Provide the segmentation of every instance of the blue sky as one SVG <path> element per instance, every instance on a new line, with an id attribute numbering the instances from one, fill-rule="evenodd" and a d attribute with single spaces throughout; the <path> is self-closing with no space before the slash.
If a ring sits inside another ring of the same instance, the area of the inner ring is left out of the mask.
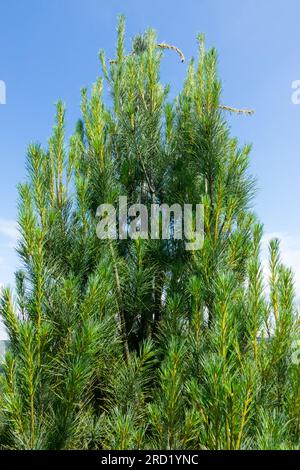
<path id="1" fill-rule="evenodd" d="M 299 212 L 300 190 L 299 180 L 300 168 L 299 148 L 300 134 L 300 107 L 291 103 L 292 81 L 300 79 L 299 28 L 300 0 L 187 0 L 183 1 L 133 0 L 0 0 L 0 80 L 5 81 L 7 89 L 7 104 L 0 107 L 0 284 L 12 283 L 16 260 L 13 248 L 16 236 L 14 222 L 16 217 L 17 183 L 24 179 L 26 147 L 31 141 L 38 141 L 45 145 L 52 129 L 55 102 L 60 98 L 67 104 L 68 131 L 71 132 L 79 115 L 80 87 L 92 85 L 100 71 L 98 53 L 101 47 L 105 49 L 108 58 L 114 55 L 116 20 L 118 13 L 125 13 L 127 20 L 127 45 L 132 36 L 151 26 L 158 31 L 159 40 L 178 45 L 188 59 L 197 54 L 196 33 L 205 32 L 208 44 L 218 49 L 219 69 L 223 85 L 223 103 L 231 106 L 252 108 L 256 111 L 253 117 L 230 117 L 232 132 L 243 143 L 253 143 L 251 171 L 257 177 L 259 189 L 254 208 L 265 225 L 266 239 L 275 232 L 283 239 L 283 258 L 294 267 L 300 285 L 300 231 Z M 172 95 L 180 90 L 186 70 L 186 64 L 181 64 L 176 54 L 166 53 L 162 71 L 162 81 L 171 83 Z"/>

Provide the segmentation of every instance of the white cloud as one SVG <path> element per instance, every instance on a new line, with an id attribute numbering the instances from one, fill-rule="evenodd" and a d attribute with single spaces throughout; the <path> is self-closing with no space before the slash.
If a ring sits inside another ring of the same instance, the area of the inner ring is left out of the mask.
<path id="1" fill-rule="evenodd" d="M 1 320 L 0 323 L 0 341 L 5 340 L 9 339 L 8 338 L 7 330 L 6 329 Z"/>
<path id="2" fill-rule="evenodd" d="M 17 267 L 17 258 L 15 249 L 17 245 L 18 233 L 16 221 L 8 219 L 0 218 L 0 286 L 11 284 L 12 285 L 14 281 L 14 273 Z"/>
<path id="3" fill-rule="evenodd" d="M 15 243 L 17 240 L 18 235 L 17 224 L 14 220 L 2 219 L 0 217 L 0 236 L 2 236 L 10 240 L 11 243 Z"/>
<path id="4" fill-rule="evenodd" d="M 8 339 L 8 336 L 4 325 L 1 319 L 0 320 L 0 341 Z M 0 283 L 0 293 L 1 291 L 4 286 L 4 285 Z"/>
<path id="5" fill-rule="evenodd" d="M 262 263 L 266 277 L 267 279 L 269 271 L 268 266 L 268 261 L 269 257 L 268 248 L 269 241 L 274 238 L 278 238 L 280 241 L 280 253 L 282 262 L 288 267 L 292 268 L 294 275 L 295 288 L 296 294 L 298 299 L 300 299 L 300 236 L 291 235 L 287 233 L 281 232 L 274 232 L 272 233 L 266 233 L 263 238 L 262 243 Z"/>
<path id="6" fill-rule="evenodd" d="M 17 242 L 18 234 L 16 221 L 12 220 L 0 218 L 0 289 L 8 284 L 13 285 L 14 272 L 17 266 L 17 259 L 15 249 Z M 0 319 L 0 340 L 7 339 L 7 334 L 4 325 Z"/>

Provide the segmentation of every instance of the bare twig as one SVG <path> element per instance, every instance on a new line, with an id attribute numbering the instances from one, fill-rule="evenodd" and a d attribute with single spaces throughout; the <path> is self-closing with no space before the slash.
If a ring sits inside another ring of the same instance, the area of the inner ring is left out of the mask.
<path id="1" fill-rule="evenodd" d="M 231 112 L 237 114 L 252 115 L 254 114 L 254 110 L 246 109 L 239 109 L 224 105 L 219 105 L 218 108 L 223 110 Z"/>
<path id="2" fill-rule="evenodd" d="M 181 62 L 185 62 L 185 57 L 183 53 L 180 49 L 173 45 L 170 45 L 166 43 L 161 43 L 156 45 L 156 47 L 162 49 L 166 49 L 175 51 L 179 56 L 181 60 Z M 113 64 L 117 63 L 117 61 L 116 59 L 113 59 L 109 60 L 110 65 L 111 64 Z M 131 52 L 131 53 L 123 57 L 126 58 L 127 58 L 135 54 L 135 52 Z"/>
<path id="3" fill-rule="evenodd" d="M 124 56 L 124 60 L 125 59 L 132 56 L 133 54 L 134 56 L 134 52 L 131 52 L 131 53 Z M 109 62 L 111 64 L 116 64 L 117 62 L 117 60 L 115 59 L 110 59 Z"/>
<path id="4" fill-rule="evenodd" d="M 185 62 L 185 57 L 181 50 L 175 46 L 174 45 L 170 45 L 165 43 L 161 43 L 156 45 L 158 46 L 156 47 L 163 49 L 174 50 L 179 56 L 181 60 L 181 62 Z"/>
<path id="5" fill-rule="evenodd" d="M 125 317 L 123 309 L 123 304 L 121 284 L 117 262 L 113 245 L 111 240 L 109 240 L 109 244 L 113 265 L 115 275 L 116 287 L 118 296 L 119 318 L 119 323 L 123 344 L 123 348 L 124 358 L 127 364 L 129 363 L 130 357 L 128 342 L 127 330 Z"/>

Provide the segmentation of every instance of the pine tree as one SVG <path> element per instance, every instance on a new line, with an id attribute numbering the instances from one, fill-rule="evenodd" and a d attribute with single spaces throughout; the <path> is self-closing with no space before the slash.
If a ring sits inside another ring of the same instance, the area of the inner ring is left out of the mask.
<path id="1" fill-rule="evenodd" d="M 7 329 L 10 342 L 0 386 L 0 446 L 6 449 L 252 449 L 299 448 L 300 371 L 292 356 L 294 342 L 299 332 L 292 273 L 280 262 L 279 241 L 270 242 L 269 296 L 261 263 L 260 251 L 263 228 L 250 208 L 256 185 L 249 172 L 250 146 L 239 147 L 237 140 L 231 137 L 226 117 L 227 112 L 244 113 L 221 103 L 221 86 L 217 73 L 217 58 L 215 49 L 206 51 L 204 37 L 198 36 L 199 58 L 190 62 L 182 92 L 173 100 L 168 99 L 169 87 L 160 83 L 160 64 L 165 54 L 177 53 L 182 62 L 186 58 L 176 46 L 158 42 L 153 30 L 133 38 L 131 53 L 125 52 L 125 22 L 120 17 L 115 59 L 108 61 L 101 50 L 102 77 L 96 80 L 90 95 L 85 88 L 82 92 L 82 115 L 68 143 L 65 136 L 65 105 L 57 102 L 55 124 L 46 149 L 36 143 L 29 146 L 27 158 L 28 182 L 19 186 L 19 252 L 22 268 L 16 275 L 16 293 L 3 289 L 0 312 Z M 151 204 L 202 204 L 204 208 L 204 244 L 201 250 L 186 250 L 184 241 L 172 239 L 167 240 L 131 239 L 99 240 L 96 234 L 98 205 L 105 204 L 119 205 L 119 196 L 126 196 L 129 204 L 144 204 L 151 212 Z M 108 104 L 103 98 L 104 86 L 112 93 Z"/>

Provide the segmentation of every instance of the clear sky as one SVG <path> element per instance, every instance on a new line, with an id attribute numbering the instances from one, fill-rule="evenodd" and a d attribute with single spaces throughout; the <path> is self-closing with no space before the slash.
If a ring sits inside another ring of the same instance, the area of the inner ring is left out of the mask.
<path id="1" fill-rule="evenodd" d="M 0 108 L 0 284 L 12 283 L 16 260 L 13 248 L 16 235 L 15 226 L 17 193 L 15 185 L 25 177 L 24 161 L 27 143 L 38 141 L 46 145 L 53 124 L 54 104 L 60 97 L 67 105 L 68 132 L 71 132 L 79 115 L 80 87 L 92 85 L 100 71 L 98 53 L 101 47 L 105 49 L 108 57 L 113 57 L 117 14 L 124 13 L 127 19 L 127 44 L 132 36 L 151 26 L 157 30 L 159 40 L 178 45 L 188 59 L 197 54 L 196 35 L 200 31 L 206 33 L 207 45 L 217 47 L 219 59 L 219 70 L 223 85 L 223 103 L 231 106 L 252 108 L 256 111 L 253 117 L 230 117 L 232 132 L 243 143 L 253 143 L 251 171 L 257 177 L 259 190 L 254 208 L 265 225 L 266 237 L 276 232 L 282 239 L 284 259 L 294 266 L 300 286 L 300 233 L 299 210 L 300 192 L 299 177 L 300 107 L 291 102 L 292 82 L 300 78 L 300 27 L 300 0 L 148 0 L 0 0 L 0 79 L 6 82 L 7 103 Z M 187 64 L 181 64 L 176 54 L 166 53 L 162 71 L 162 80 L 171 84 L 173 95 L 181 88 Z"/>

